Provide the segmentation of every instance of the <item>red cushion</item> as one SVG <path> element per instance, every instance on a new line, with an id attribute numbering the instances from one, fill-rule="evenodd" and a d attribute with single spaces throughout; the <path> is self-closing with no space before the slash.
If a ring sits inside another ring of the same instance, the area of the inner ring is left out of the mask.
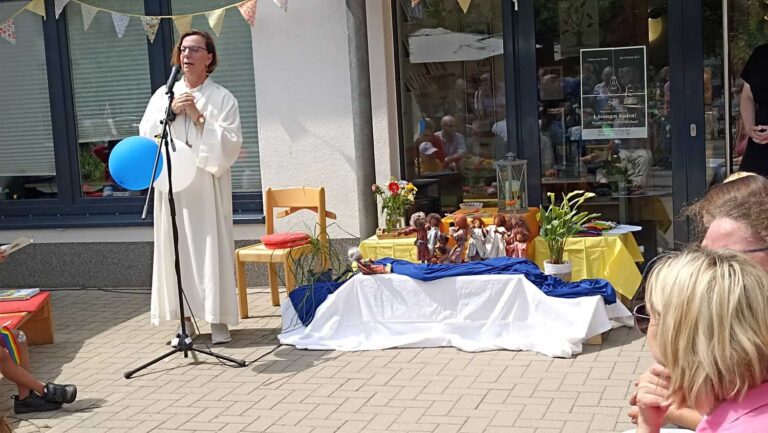
<path id="1" fill-rule="evenodd" d="M 50 292 L 41 292 L 29 299 L 21 301 L 0 301 L 0 314 L 6 313 L 25 312 L 36 312 L 50 296 Z"/>
<path id="2" fill-rule="evenodd" d="M 0 326 L 4 326 L 10 329 L 16 329 L 24 317 L 27 313 L 22 312 L 17 314 L 10 314 L 6 316 L 0 316 Z"/>
<path id="3" fill-rule="evenodd" d="M 290 248 L 305 245 L 310 242 L 310 237 L 308 234 L 301 232 L 289 232 L 285 233 L 277 233 L 269 235 L 264 235 L 261 239 L 265 247 L 269 249 L 275 249 Z"/>

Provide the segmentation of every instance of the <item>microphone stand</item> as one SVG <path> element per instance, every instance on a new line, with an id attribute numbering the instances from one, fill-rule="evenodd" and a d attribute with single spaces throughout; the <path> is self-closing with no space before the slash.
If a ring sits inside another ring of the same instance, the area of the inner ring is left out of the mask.
<path id="1" fill-rule="evenodd" d="M 178 226 L 176 220 L 176 210 L 173 191 L 172 178 L 172 168 L 170 151 L 169 147 L 176 151 L 175 145 L 169 137 L 170 123 L 175 119 L 176 115 L 171 108 L 171 104 L 174 98 L 173 85 L 167 86 L 168 104 L 164 118 L 161 122 L 163 126 L 151 176 L 146 200 L 141 219 L 146 219 L 151 189 L 156 173 L 160 156 L 164 147 L 168 185 L 168 198 L 172 228 L 175 263 L 175 271 L 177 283 L 181 332 L 177 334 L 178 342 L 177 347 L 134 369 L 124 373 L 124 378 L 129 379 L 136 373 L 176 353 L 183 352 L 185 358 L 188 358 L 188 352 L 194 352 L 204 354 L 220 360 L 225 360 L 242 367 L 246 367 L 246 362 L 207 350 L 195 347 L 186 330 L 184 302 L 184 294 L 182 286 L 180 263 Z"/>

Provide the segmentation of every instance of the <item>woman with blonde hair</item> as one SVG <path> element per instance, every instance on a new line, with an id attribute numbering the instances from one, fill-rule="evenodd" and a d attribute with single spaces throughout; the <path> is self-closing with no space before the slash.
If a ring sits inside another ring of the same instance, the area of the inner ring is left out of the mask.
<path id="1" fill-rule="evenodd" d="M 657 383 L 640 383 L 636 399 L 639 412 L 637 431 L 641 433 L 659 432 L 670 407 L 690 407 L 706 415 L 695 432 L 749 432 L 764 431 L 768 421 L 768 319 L 768 274 L 750 259 L 734 251 L 693 249 L 661 259 L 649 276 L 646 295 L 647 314 L 635 311 L 639 329 L 647 331 L 647 343 L 655 359 L 666 371 Z"/>

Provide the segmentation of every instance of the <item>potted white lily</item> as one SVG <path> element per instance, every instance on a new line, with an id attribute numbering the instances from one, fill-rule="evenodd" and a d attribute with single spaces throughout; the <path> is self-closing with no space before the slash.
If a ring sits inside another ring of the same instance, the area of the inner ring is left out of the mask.
<path id="1" fill-rule="evenodd" d="M 542 206 L 537 216 L 540 226 L 540 235 L 545 241 L 549 250 L 549 260 L 544 261 L 544 273 L 557 276 L 565 280 L 569 280 L 572 272 L 572 264 L 564 260 L 564 253 L 567 240 L 579 231 L 583 225 L 592 219 L 600 216 L 600 214 L 591 214 L 587 212 L 578 212 L 578 207 L 587 199 L 595 196 L 594 193 L 577 190 L 563 195 L 563 199 L 559 206 L 556 202 L 554 193 L 547 193 L 550 203 L 546 210 Z"/>

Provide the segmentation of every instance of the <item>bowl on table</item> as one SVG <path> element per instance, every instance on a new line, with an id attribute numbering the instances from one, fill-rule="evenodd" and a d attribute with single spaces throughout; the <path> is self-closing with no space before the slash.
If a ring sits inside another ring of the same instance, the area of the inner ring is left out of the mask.
<path id="1" fill-rule="evenodd" d="M 459 204 L 460 209 L 465 210 L 478 210 L 482 208 L 484 203 L 480 202 L 464 202 Z"/>

